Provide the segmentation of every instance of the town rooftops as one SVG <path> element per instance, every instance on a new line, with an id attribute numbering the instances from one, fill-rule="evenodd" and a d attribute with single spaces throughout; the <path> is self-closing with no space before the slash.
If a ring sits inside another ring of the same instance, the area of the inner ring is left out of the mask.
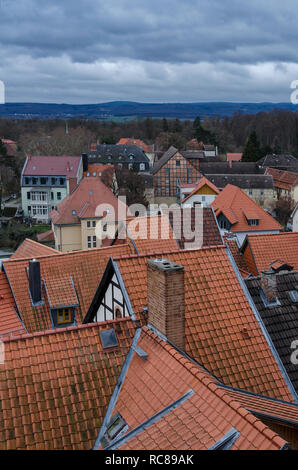
<path id="1" fill-rule="evenodd" d="M 171 146 L 154 165 L 153 168 L 152 173 L 153 171 L 153 175 L 159 171 L 178 151 L 178 149 L 173 146 Z"/>
<path id="2" fill-rule="evenodd" d="M 205 174 L 206 178 L 216 186 L 219 188 L 224 188 L 228 184 L 234 185 L 239 187 L 243 189 L 274 189 L 273 179 L 271 175 L 247 174 Z"/>
<path id="3" fill-rule="evenodd" d="M 266 212 L 257 204 L 243 191 L 238 187 L 228 184 L 212 203 L 211 205 L 213 208 L 217 217 L 222 213 L 231 224 L 232 226 L 230 231 L 235 232 L 247 231 L 280 230 L 282 229 L 281 225 L 269 214 Z M 248 224 L 248 218 L 258 219 L 258 226 Z"/>
<path id="4" fill-rule="evenodd" d="M 132 356 L 125 374 L 121 378 L 121 391 L 115 394 L 108 407 L 104 422 L 99 431 L 94 449 L 102 449 L 104 444 L 108 450 L 188 450 L 209 450 L 222 448 L 235 450 L 270 449 L 281 449 L 285 443 L 284 439 L 271 430 L 246 409 L 252 404 L 257 411 L 263 410 L 267 413 L 298 422 L 298 407 L 292 404 L 269 400 L 265 397 L 257 397 L 222 387 L 211 375 L 188 357 L 180 352 L 148 328 L 144 327 L 136 341 L 135 351 Z M 110 427 L 115 419 L 122 421 L 123 431 L 109 443 Z M 138 354 L 137 348 L 145 354 L 145 359 Z M 233 393 L 238 394 L 240 401 L 230 395 Z"/>
<path id="5" fill-rule="evenodd" d="M 277 273 L 271 273 L 275 283 L 276 301 L 272 306 L 263 301 L 261 277 L 251 277 L 245 280 L 246 285 L 254 301 L 267 330 L 284 365 L 291 381 L 298 394 L 298 369 L 291 359 L 291 355 L 293 351 L 291 348 L 293 342 L 297 340 L 298 324 L 298 271 L 291 271 L 289 272 L 284 271 Z"/>
<path id="6" fill-rule="evenodd" d="M 41 256 L 52 255 L 59 254 L 59 251 L 30 239 L 27 237 L 10 258 L 10 260 L 25 258 L 33 258 Z"/>
<path id="7" fill-rule="evenodd" d="M 271 175 L 273 178 L 275 188 L 276 187 L 280 189 L 290 190 L 295 188 L 298 184 L 298 173 L 289 172 L 289 171 L 280 170 L 272 168 L 267 168 L 265 174 Z"/>
<path id="8" fill-rule="evenodd" d="M 114 209 L 116 220 L 118 220 L 119 213 L 118 215 L 118 207 L 122 208 L 122 214 L 126 215 L 127 211 L 127 206 L 117 198 L 107 186 L 97 177 L 91 177 L 87 178 L 83 178 L 80 183 L 76 186 L 74 190 L 61 201 L 55 210 L 50 213 L 52 221 L 55 225 L 78 224 L 81 219 L 95 217 L 100 218 L 105 215 L 103 205 L 106 204 L 112 206 Z"/>
<path id="9" fill-rule="evenodd" d="M 23 171 L 23 176 L 39 175 L 52 176 L 65 176 L 68 178 L 76 178 L 77 176 L 82 157 L 80 156 L 69 156 L 65 155 L 61 156 L 32 156 L 28 155 Z"/>
<path id="10" fill-rule="evenodd" d="M 149 160 L 142 148 L 141 148 L 136 145 L 122 145 L 102 144 L 96 145 L 96 149 L 91 149 L 89 152 L 89 162 L 91 163 L 96 160 L 98 163 L 103 162 L 109 161 L 109 163 L 118 162 L 121 158 L 121 161 L 131 163 L 138 162 L 142 162 L 149 163 Z M 131 161 L 130 157 L 134 157 Z M 108 160 L 110 156 L 110 161 Z"/>
<path id="11" fill-rule="evenodd" d="M 63 286 L 68 286 L 65 295 L 74 297 L 74 291 L 78 299 L 78 307 L 76 313 L 76 321 L 79 325 L 84 317 L 92 300 L 109 258 L 113 253 L 113 256 L 127 254 L 131 254 L 128 245 L 122 245 L 67 253 L 51 254 L 44 256 L 34 256 L 40 264 L 40 275 L 42 283 L 42 303 L 39 305 L 33 305 L 31 299 L 29 289 L 29 283 L 27 271 L 30 258 L 26 259 L 16 259 L 3 262 L 3 269 L 6 275 L 16 303 L 17 309 L 28 332 L 43 331 L 52 327 L 51 323 L 49 299 L 47 294 L 46 289 L 54 290 L 58 297 L 60 287 L 59 279 L 65 280 Z"/>
<path id="12" fill-rule="evenodd" d="M 193 249 L 167 253 L 163 253 L 162 256 L 184 267 L 185 311 L 185 352 L 203 366 L 225 384 L 287 401 L 293 401 L 292 395 L 260 326 L 256 311 L 244 293 L 241 276 L 236 274 L 232 266 L 230 257 L 223 245 L 213 248 Z M 142 315 L 148 304 L 147 269 L 147 259 L 161 258 L 155 254 L 148 256 L 136 255 L 119 258 L 113 257 L 114 261 L 117 265 L 122 277 L 124 285 L 135 315 Z M 87 315 L 84 321 L 90 321 Z"/>
<path id="13" fill-rule="evenodd" d="M 250 271 L 253 275 L 259 275 L 261 271 L 268 268 L 275 260 L 281 260 L 291 265 L 296 270 L 298 270 L 298 232 L 283 232 L 283 233 L 247 235 L 242 245 L 241 250 L 249 267 Z"/>
<path id="14" fill-rule="evenodd" d="M 244 175 L 251 174 L 265 174 L 265 169 L 260 167 L 259 163 L 251 162 L 238 162 L 232 161 L 228 162 L 200 161 L 200 172 L 205 175 L 218 174 L 246 174 Z"/>
<path id="15" fill-rule="evenodd" d="M 142 148 L 144 152 L 148 153 L 152 153 L 153 151 L 153 145 L 149 145 L 145 144 L 142 140 L 138 139 L 130 138 L 121 138 L 117 143 L 117 145 L 135 145 Z"/>
<path id="16" fill-rule="evenodd" d="M 283 154 L 277 155 L 273 154 L 269 154 L 264 157 L 259 160 L 258 160 L 257 164 L 262 166 L 264 168 L 269 167 L 282 169 L 298 173 L 298 161 L 293 155 L 289 154 Z"/>

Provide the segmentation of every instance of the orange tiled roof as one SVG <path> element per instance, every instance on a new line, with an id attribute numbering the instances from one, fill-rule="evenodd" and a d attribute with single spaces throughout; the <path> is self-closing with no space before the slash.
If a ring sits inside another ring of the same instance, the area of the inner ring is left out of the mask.
<path id="1" fill-rule="evenodd" d="M 10 258 L 10 260 L 25 258 L 35 258 L 41 256 L 43 256 L 59 254 L 59 251 L 30 239 L 26 238 L 22 244 L 18 248 Z"/>
<path id="2" fill-rule="evenodd" d="M 296 270 L 298 270 L 298 232 L 284 232 L 282 233 L 270 234 L 248 235 L 245 240 L 241 248 L 245 258 L 247 259 L 246 247 L 250 248 L 252 255 L 253 265 L 251 270 L 253 275 L 259 275 L 262 270 L 269 269 L 270 264 L 277 260 L 281 260 L 292 266 Z"/>
<path id="3" fill-rule="evenodd" d="M 136 325 L 129 319 L 122 319 L 117 321 L 85 325 L 29 335 L 5 342 L 5 364 L 0 365 L 0 403 L 0 449 L 53 450 L 90 450 L 93 446 L 100 426 L 134 334 Z M 99 331 L 106 328 L 115 328 L 119 344 L 118 348 L 103 349 L 100 338 Z"/>
<path id="4" fill-rule="evenodd" d="M 40 263 L 41 279 L 45 281 L 48 290 L 53 284 L 56 294 L 59 289 L 59 285 L 57 280 L 72 277 L 74 286 L 79 302 L 79 306 L 77 310 L 76 317 L 77 323 L 81 323 L 87 311 L 95 293 L 110 256 L 124 255 L 131 254 L 128 245 L 122 245 L 96 249 L 65 253 L 60 253 L 54 256 L 35 257 Z M 7 276 L 15 298 L 18 309 L 28 332 L 42 331 L 51 328 L 50 313 L 46 292 L 43 286 L 42 293 L 45 304 L 33 308 L 28 289 L 29 284 L 27 275 L 28 259 L 22 259 L 20 260 L 10 260 L 3 263 L 4 270 Z"/>
<path id="5" fill-rule="evenodd" d="M 242 157 L 242 153 L 229 153 L 225 154 L 227 155 L 227 160 L 228 162 L 237 161 L 241 161 Z"/>
<path id="6" fill-rule="evenodd" d="M 292 401 L 292 397 L 289 391 L 274 357 L 229 260 L 224 246 L 218 247 L 163 253 L 163 256 L 185 267 L 185 306 L 186 328 L 186 352 L 226 384 L 276 398 Z M 124 257 L 118 260 L 114 257 L 117 262 L 135 314 L 139 316 L 147 304 L 147 259 L 158 256 L 156 254 L 151 256 L 136 256 Z M 243 338 L 243 332 L 246 328 L 249 338 Z"/>
<path id="7" fill-rule="evenodd" d="M 93 217 L 102 217 L 104 214 L 97 212 L 97 207 L 102 204 L 108 204 L 112 206 L 115 212 L 116 221 L 118 218 L 118 207 L 123 207 L 124 214 L 126 214 L 127 206 L 117 198 L 107 186 L 97 177 L 90 177 L 88 178 L 83 178 L 79 185 L 67 196 L 61 201 L 57 207 L 57 210 L 52 210 L 50 214 L 52 221 L 55 225 L 74 224 L 80 223 L 80 218 Z"/>
<path id="8" fill-rule="evenodd" d="M 154 146 L 145 144 L 142 140 L 130 138 L 121 138 L 117 143 L 117 145 L 135 145 L 142 148 L 144 151 L 148 153 L 152 153 L 153 151 L 153 147 Z"/>
<path id="9" fill-rule="evenodd" d="M 106 176 L 106 180 L 105 185 L 107 182 L 109 186 L 111 186 L 113 182 L 113 177 L 115 172 L 115 168 L 114 165 L 105 164 L 99 164 L 93 163 L 95 164 L 88 164 L 88 170 L 84 172 L 84 177 L 92 177 L 96 176 L 101 178 Z"/>
<path id="10" fill-rule="evenodd" d="M 69 306 L 78 306 L 78 299 L 76 294 L 71 276 L 67 275 L 60 275 L 58 278 L 52 277 L 47 284 L 45 280 L 45 286 L 50 307 L 55 308 Z"/>
<path id="11" fill-rule="evenodd" d="M 240 251 L 237 243 L 235 239 L 229 239 L 225 237 L 224 236 L 225 242 L 230 250 L 233 257 L 235 261 L 242 276 L 245 277 L 249 276 L 250 273 L 246 262 L 244 257 L 243 256 Z"/>
<path id="12" fill-rule="evenodd" d="M 24 328 L 17 314 L 15 302 L 7 279 L 4 273 L 0 271 L 0 338 L 1 340 L 8 335 L 18 335 L 25 332 Z"/>
<path id="13" fill-rule="evenodd" d="M 223 389 L 219 386 L 209 374 L 201 368 L 146 328 L 143 328 L 142 333 L 137 345 L 148 354 L 146 361 L 142 360 L 135 352 L 125 377 L 123 385 L 112 414 L 119 412 L 129 426 L 125 443 L 115 447 L 122 450 L 185 450 L 189 449 L 206 450 L 217 442 L 233 428 L 241 433 L 231 448 L 237 450 L 250 450 L 257 449 L 270 450 L 279 449 L 285 444 L 284 440 L 249 412 Z M 174 409 L 169 411 L 153 424 L 146 427 L 129 439 L 129 433 L 180 398 L 190 391 L 194 393 Z M 296 407 L 296 420 L 298 412 Z"/>
<path id="14" fill-rule="evenodd" d="M 206 185 L 207 186 L 211 189 L 217 194 L 219 194 L 220 191 L 219 190 L 216 186 L 205 177 L 202 177 L 196 186 L 190 194 L 184 198 L 183 203 L 187 200 L 192 196 L 197 193 L 200 189 Z"/>
<path id="15" fill-rule="evenodd" d="M 268 417 L 271 417 L 278 420 L 284 420 L 293 423 L 298 424 L 298 405 L 278 400 L 273 400 L 267 397 L 255 394 L 242 390 L 238 390 L 230 388 L 222 387 L 226 390 L 227 394 L 233 399 L 237 401 L 246 409 L 258 415 L 262 414 Z"/>
<path id="16" fill-rule="evenodd" d="M 211 204 L 215 211 L 217 216 L 222 212 L 230 222 L 232 226 L 230 230 L 234 232 L 243 231 L 281 230 L 282 228 L 280 224 L 270 215 L 259 206 L 243 191 L 238 187 L 228 184 Z M 259 219 L 259 226 L 249 226 L 245 214 L 246 212 L 249 216 L 253 212 L 254 217 Z"/>
<path id="17" fill-rule="evenodd" d="M 42 243 L 43 242 L 53 242 L 55 241 L 54 236 L 54 232 L 51 230 L 37 234 L 37 236 L 38 242 Z"/>
<path id="18" fill-rule="evenodd" d="M 172 250 L 176 251 L 178 247 L 175 235 L 169 222 L 168 218 L 164 215 L 151 216 L 137 217 L 127 220 L 126 224 L 121 227 L 118 234 L 118 241 L 117 238 L 115 242 L 117 245 L 121 240 L 119 236 L 124 236 L 125 238 L 121 242 L 129 244 L 132 253 L 138 253 L 142 254 L 158 252 L 165 250 L 167 251 Z M 134 237 L 135 234 L 138 238 Z"/>
<path id="19" fill-rule="evenodd" d="M 265 173 L 266 175 L 268 174 L 272 176 L 274 182 L 274 186 L 281 189 L 289 190 L 294 189 L 297 185 L 298 187 L 298 174 L 296 173 L 291 172 L 272 168 L 267 168 Z"/>

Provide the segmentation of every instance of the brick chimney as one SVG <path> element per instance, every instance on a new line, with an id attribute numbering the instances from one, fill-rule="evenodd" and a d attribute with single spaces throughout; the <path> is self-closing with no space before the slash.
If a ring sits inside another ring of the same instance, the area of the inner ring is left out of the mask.
<path id="1" fill-rule="evenodd" d="M 261 287 L 264 294 L 268 303 L 275 303 L 277 300 L 277 288 L 276 271 L 275 271 L 271 268 L 272 269 L 262 271 L 261 274 Z"/>
<path id="2" fill-rule="evenodd" d="M 180 349 L 185 350 L 185 298 L 184 275 L 184 267 L 164 258 L 147 261 L 148 295 L 148 323 L 165 336 Z"/>

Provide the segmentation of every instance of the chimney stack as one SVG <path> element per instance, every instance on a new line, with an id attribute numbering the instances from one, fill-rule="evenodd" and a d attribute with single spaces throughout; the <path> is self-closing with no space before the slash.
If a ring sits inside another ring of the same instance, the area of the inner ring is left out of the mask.
<path id="1" fill-rule="evenodd" d="M 277 300 L 277 288 L 276 271 L 275 271 L 271 268 L 272 269 L 262 271 L 261 274 L 261 287 L 264 294 L 268 303 L 275 303 Z"/>
<path id="2" fill-rule="evenodd" d="M 148 295 L 148 313 L 149 311 L 148 323 L 165 336 L 170 341 L 182 350 L 185 350 L 185 298 L 184 275 L 184 267 L 164 258 L 147 261 Z"/>
<path id="3" fill-rule="evenodd" d="M 42 301 L 41 288 L 40 262 L 35 259 L 29 261 L 29 286 L 32 302 L 34 305 L 39 303 Z"/>
<path id="4" fill-rule="evenodd" d="M 81 156 L 82 158 L 83 168 L 83 172 L 86 172 L 88 169 L 88 155 L 85 153 L 84 152 Z M 96 145 L 95 148 L 94 150 L 96 150 Z"/>

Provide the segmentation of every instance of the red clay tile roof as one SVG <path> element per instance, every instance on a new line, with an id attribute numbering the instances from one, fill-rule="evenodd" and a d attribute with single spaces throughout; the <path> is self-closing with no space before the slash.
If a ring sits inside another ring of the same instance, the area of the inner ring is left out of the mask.
<path id="1" fill-rule="evenodd" d="M 243 191 L 238 187 L 228 184 L 216 198 L 211 205 L 215 211 L 217 216 L 222 212 L 230 222 L 232 226 L 230 230 L 234 232 L 243 231 L 281 230 L 282 228 L 280 224 L 270 215 L 259 206 Z M 254 213 L 254 218 L 258 217 L 259 221 L 259 226 L 249 226 L 244 213 Z"/>
<path id="2" fill-rule="evenodd" d="M 10 258 L 10 260 L 25 258 L 35 258 L 35 257 L 51 255 L 59 254 L 59 251 L 45 245 L 43 245 L 33 240 L 26 238 L 22 244 L 18 248 Z"/>
<path id="3" fill-rule="evenodd" d="M 99 213 L 97 207 L 102 204 L 107 204 L 112 206 L 115 212 L 116 220 L 118 220 L 118 205 L 123 207 L 123 213 L 126 214 L 127 208 L 112 192 L 98 177 L 90 177 L 88 178 L 84 178 L 71 194 L 65 197 L 57 207 L 57 210 L 53 210 L 50 214 L 52 221 L 55 225 L 74 224 L 80 223 L 80 218 L 93 217 L 103 217 L 103 212 Z"/>
<path id="4" fill-rule="evenodd" d="M 235 261 L 242 276 L 245 277 L 249 276 L 250 272 L 244 257 L 240 251 L 237 243 L 235 239 L 230 239 L 226 237 L 224 237 L 225 242 L 230 250 L 233 257 Z"/>
<path id="5" fill-rule="evenodd" d="M 262 415 L 274 418 L 278 420 L 284 420 L 298 425 L 298 405 L 278 400 L 274 400 L 266 397 L 241 390 L 234 389 L 225 387 L 226 386 L 220 387 L 225 389 L 228 395 L 233 399 L 237 401 L 246 409 L 258 415 Z"/>
<path id="6" fill-rule="evenodd" d="M 135 145 L 142 148 L 145 151 L 143 152 L 152 153 L 153 151 L 153 147 L 154 146 L 145 144 L 142 140 L 130 138 L 121 138 L 117 143 L 117 145 Z"/>
<path id="7" fill-rule="evenodd" d="M 19 335 L 25 332 L 24 328 L 17 314 L 15 302 L 7 279 L 4 273 L 0 271 L 0 338 L 1 340 L 8 335 Z"/>
<path id="8" fill-rule="evenodd" d="M 241 161 L 242 157 L 242 153 L 229 153 L 225 154 L 227 155 L 227 161 Z"/>
<path id="9" fill-rule="evenodd" d="M 47 284 L 45 280 L 45 286 L 50 307 L 55 308 L 69 306 L 78 306 L 78 299 L 76 294 L 71 276 L 67 275 L 61 275 L 55 279 L 53 276 Z"/>
<path id="10" fill-rule="evenodd" d="M 253 265 L 251 269 L 253 275 L 259 275 L 262 270 L 268 269 L 273 262 L 277 260 L 281 260 L 294 267 L 294 270 L 298 270 L 298 232 L 284 232 L 277 234 L 268 234 L 248 235 L 245 240 L 241 248 L 241 252 L 244 253 L 244 257 L 247 259 L 246 247 L 248 245 L 252 253 L 253 261 Z"/>
<path id="11" fill-rule="evenodd" d="M 121 241 L 121 236 L 125 237 L 122 243 L 127 243 L 131 248 L 131 252 L 143 254 L 156 252 L 173 250 L 176 251 L 178 247 L 178 244 L 168 219 L 165 215 L 157 215 L 153 216 L 136 217 L 127 220 L 126 224 L 120 228 L 114 243 L 119 244 Z M 134 235 L 138 237 L 137 239 Z"/>
<path id="12" fill-rule="evenodd" d="M 37 234 L 37 236 L 38 242 L 42 243 L 43 242 L 53 242 L 55 241 L 54 236 L 54 234 L 52 230 L 49 230 L 49 231 Z"/>
<path id="13" fill-rule="evenodd" d="M 74 286 L 79 302 L 79 306 L 77 310 L 76 317 L 77 323 L 81 323 L 87 311 L 95 293 L 110 256 L 118 256 L 130 254 L 130 248 L 126 245 L 120 245 L 103 248 L 58 254 L 54 256 L 34 257 L 40 262 L 41 278 L 46 281 L 47 289 L 53 283 L 57 287 L 57 279 L 71 276 L 73 280 Z M 28 288 L 29 284 L 27 275 L 28 259 L 22 259 L 20 260 L 10 260 L 3 263 L 4 270 L 9 280 L 10 285 L 13 291 L 18 309 L 28 332 L 42 331 L 51 328 L 50 313 L 46 292 L 43 286 L 42 293 L 44 301 L 44 305 L 33 307 L 30 298 Z"/>
<path id="14" fill-rule="evenodd" d="M 288 190 L 294 189 L 298 184 L 298 174 L 296 173 L 271 168 L 267 168 L 265 174 L 269 174 L 273 177 L 274 185 L 276 188 Z"/>
<path id="15" fill-rule="evenodd" d="M 5 364 L 0 365 L 0 403 L 0 449 L 53 450 L 90 450 L 93 446 L 130 345 L 136 326 L 130 319 L 123 319 L 101 324 L 84 325 L 26 336 L 5 342 Z M 103 349 L 100 338 L 99 331 L 114 327 L 119 344 L 118 348 Z"/>
<path id="16" fill-rule="evenodd" d="M 113 177 L 115 173 L 115 169 L 114 165 L 110 165 L 98 164 L 94 163 L 96 164 L 88 164 L 88 170 L 84 172 L 84 177 L 92 177 L 96 176 L 102 178 L 106 178 L 105 185 L 107 182 L 109 186 L 111 186 L 113 182 Z"/>
<path id="17" fill-rule="evenodd" d="M 65 176 L 68 178 L 76 178 L 81 161 L 81 156 L 70 156 L 64 155 L 62 156 L 28 156 L 26 162 L 23 173 L 25 175 L 63 176 Z"/>
<path id="18" fill-rule="evenodd" d="M 204 176 L 205 177 L 200 178 L 198 183 L 191 193 L 187 196 L 186 196 L 182 202 L 184 203 L 187 200 L 203 187 L 206 185 L 207 186 L 211 189 L 217 194 L 220 192 L 218 188 Z"/>
<path id="19" fill-rule="evenodd" d="M 200 250 L 187 250 L 174 253 L 165 253 L 161 255 L 185 267 L 185 301 L 186 333 L 186 352 L 224 383 L 228 385 L 288 401 L 293 400 L 273 355 L 228 258 L 225 247 L 218 246 L 213 248 L 204 248 Z M 156 254 L 151 256 L 132 256 L 119 259 L 113 257 L 119 268 L 135 314 L 140 315 L 147 306 L 147 259 L 161 256 Z M 242 333 L 243 329 L 247 330 L 249 337 L 245 340 Z"/>
<path id="20" fill-rule="evenodd" d="M 258 449 L 269 450 L 279 449 L 284 445 L 285 441 L 244 408 L 236 399 L 230 397 L 229 393 L 217 385 L 209 374 L 146 328 L 143 328 L 141 336 L 138 342 L 138 346 L 149 355 L 145 361 L 135 353 L 126 374 L 124 382 L 113 412 L 119 412 L 129 426 L 127 434 L 191 390 L 195 392 L 188 399 L 157 421 L 117 448 L 124 450 L 184 450 L 188 449 L 205 450 L 211 447 L 233 428 L 241 433 L 233 445 L 231 449 L 246 450 Z M 298 417 L 298 411 L 296 407 L 296 420 Z"/>

